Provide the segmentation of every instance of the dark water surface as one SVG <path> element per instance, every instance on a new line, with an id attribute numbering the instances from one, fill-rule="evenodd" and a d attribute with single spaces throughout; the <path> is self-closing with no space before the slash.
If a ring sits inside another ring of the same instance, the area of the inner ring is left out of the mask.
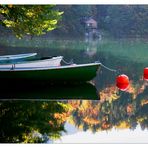
<path id="1" fill-rule="evenodd" d="M 62 47 L 57 49 L 45 48 L 21 48 L 0 46 L 0 51 L 1 55 L 8 54 L 12 54 L 30 52 L 38 52 L 38 57 L 51 56 L 64 56 L 65 61 L 70 61 L 72 58 L 75 63 L 87 63 L 99 61 L 106 66 L 117 70 L 117 73 L 107 69 L 102 66 L 95 79 L 88 84 L 78 85 L 73 86 L 69 85 L 57 85 L 29 87 L 25 86 L 25 88 L 20 86 L 12 89 L 8 86 L 8 91 L 0 91 L 0 142 L 3 143 L 36 143 L 34 142 L 41 143 L 43 142 L 48 143 L 148 143 L 147 139 L 148 135 L 148 82 L 143 80 L 143 69 L 148 66 L 148 57 L 147 42 L 142 42 L 135 40 L 130 42 L 122 40 L 123 41 L 114 41 L 107 43 L 89 43 L 81 49 L 67 48 L 63 49 Z M 123 73 L 128 75 L 130 80 L 130 85 L 126 92 L 120 91 L 115 85 L 115 80 L 117 75 Z M 64 41 L 62 45 L 66 44 Z"/>

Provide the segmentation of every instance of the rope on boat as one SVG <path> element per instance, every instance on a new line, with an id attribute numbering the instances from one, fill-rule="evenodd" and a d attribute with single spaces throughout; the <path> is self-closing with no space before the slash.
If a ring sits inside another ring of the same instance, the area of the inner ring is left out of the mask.
<path id="1" fill-rule="evenodd" d="M 99 61 L 95 61 L 98 62 L 102 65 L 101 66 L 108 70 L 113 72 L 117 72 L 117 70 L 113 69 L 110 68 L 104 65 Z M 70 62 L 68 62 L 63 59 L 61 60 L 66 64 L 70 65 L 73 64 L 73 60 L 72 58 Z"/>
<path id="2" fill-rule="evenodd" d="M 98 62 L 102 65 L 101 66 L 108 70 L 113 72 L 117 72 L 117 70 L 113 69 L 110 68 L 106 66 L 99 61 L 96 62 Z"/>
<path id="3" fill-rule="evenodd" d="M 113 72 L 117 72 L 117 70 L 109 68 L 101 63 L 101 66 L 108 70 Z"/>
<path id="4" fill-rule="evenodd" d="M 70 60 L 70 62 L 68 62 L 63 59 L 62 60 L 65 64 L 69 65 L 73 64 L 73 59 Z"/>

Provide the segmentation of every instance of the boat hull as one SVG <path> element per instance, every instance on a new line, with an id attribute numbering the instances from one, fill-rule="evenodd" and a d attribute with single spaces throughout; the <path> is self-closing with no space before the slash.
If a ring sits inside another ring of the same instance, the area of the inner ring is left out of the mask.
<path id="1" fill-rule="evenodd" d="M 63 82 L 68 81 L 74 83 L 72 82 L 81 81 L 88 81 L 92 79 L 97 75 L 97 71 L 98 71 L 101 64 L 99 63 L 90 63 L 90 64 L 72 65 L 68 66 L 64 66 L 47 68 L 26 69 L 22 69 L 6 70 L 0 71 L 0 78 L 1 82 L 2 80 L 6 82 L 6 81 L 9 82 L 12 80 L 16 81 L 17 80 L 23 80 L 28 81 L 26 80 L 33 81 L 42 81 Z"/>

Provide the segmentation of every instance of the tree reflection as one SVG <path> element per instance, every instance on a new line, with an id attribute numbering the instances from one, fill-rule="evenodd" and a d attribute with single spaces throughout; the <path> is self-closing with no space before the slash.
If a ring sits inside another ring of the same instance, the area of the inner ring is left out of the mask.
<path id="1" fill-rule="evenodd" d="M 140 124 L 142 130 L 148 129 L 148 98 L 147 96 L 148 92 L 148 88 L 147 83 L 143 83 L 145 85 L 138 88 L 136 84 L 136 87 L 137 91 L 132 91 L 131 92 L 132 88 L 128 88 L 131 91 L 123 92 L 121 92 L 112 86 L 106 88 L 100 92 L 100 96 L 101 100 L 100 102 L 84 101 L 78 102 L 78 105 L 76 105 L 76 101 L 74 106 L 72 102 L 68 102 L 75 108 L 77 109 L 73 109 L 72 114 L 72 118 L 70 118 L 69 122 L 76 125 L 78 128 L 85 131 L 90 130 L 94 132 L 105 130 L 110 130 L 114 127 L 115 128 L 121 129 L 128 128 L 132 130 L 136 129 L 137 125 Z M 132 84 L 133 90 L 136 88 Z"/>
<path id="2" fill-rule="evenodd" d="M 63 132 L 64 130 L 64 122 L 54 116 L 58 113 L 61 114 L 68 111 L 68 105 L 65 105 L 59 102 L 54 101 L 50 102 L 37 102 L 29 101 L 31 102 L 25 101 L 10 101 L 8 102 L 0 102 L 0 128 L 1 126 L 0 133 L 0 142 L 3 143 L 13 143 L 17 142 L 22 143 L 20 142 L 29 143 L 38 143 L 45 142 L 49 139 L 51 139 L 60 138 L 62 130 Z"/>
<path id="3" fill-rule="evenodd" d="M 64 128 L 64 123 L 68 122 L 74 125 L 81 130 L 85 131 L 89 130 L 94 133 L 99 131 L 110 130 L 113 128 L 120 129 L 127 129 L 127 128 L 132 130 L 136 129 L 137 125 L 140 125 L 142 130 L 148 129 L 148 92 L 148 87 L 147 83 L 143 83 L 143 85 L 137 85 L 137 83 L 132 83 L 132 84 L 127 92 L 122 92 L 115 88 L 115 86 L 111 85 L 100 91 L 100 100 L 93 101 L 87 100 L 71 100 L 60 102 L 55 101 L 49 102 L 23 101 L 18 101 L 0 102 L 0 142 L 7 142 L 12 143 L 16 142 L 31 143 L 36 143 L 47 142 L 50 138 L 50 140 L 58 138 L 58 140 L 61 136 L 62 132 L 66 132 Z"/>

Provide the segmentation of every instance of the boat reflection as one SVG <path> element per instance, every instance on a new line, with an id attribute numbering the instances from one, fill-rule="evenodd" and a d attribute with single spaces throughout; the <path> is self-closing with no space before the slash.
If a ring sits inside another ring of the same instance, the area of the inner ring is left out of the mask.
<path id="1" fill-rule="evenodd" d="M 61 85 L 38 84 L 34 85 L 33 84 L 27 85 L 18 85 L 7 87 L 6 86 L 2 88 L 0 95 L 0 100 L 11 100 L 9 99 L 18 100 L 22 99 L 25 100 L 33 100 L 40 101 L 57 100 L 76 99 L 94 100 L 98 100 L 100 99 L 98 94 L 99 94 L 96 89 L 92 84 L 88 83 L 82 83 L 84 84 L 76 85 L 69 85 L 65 84 Z"/>

